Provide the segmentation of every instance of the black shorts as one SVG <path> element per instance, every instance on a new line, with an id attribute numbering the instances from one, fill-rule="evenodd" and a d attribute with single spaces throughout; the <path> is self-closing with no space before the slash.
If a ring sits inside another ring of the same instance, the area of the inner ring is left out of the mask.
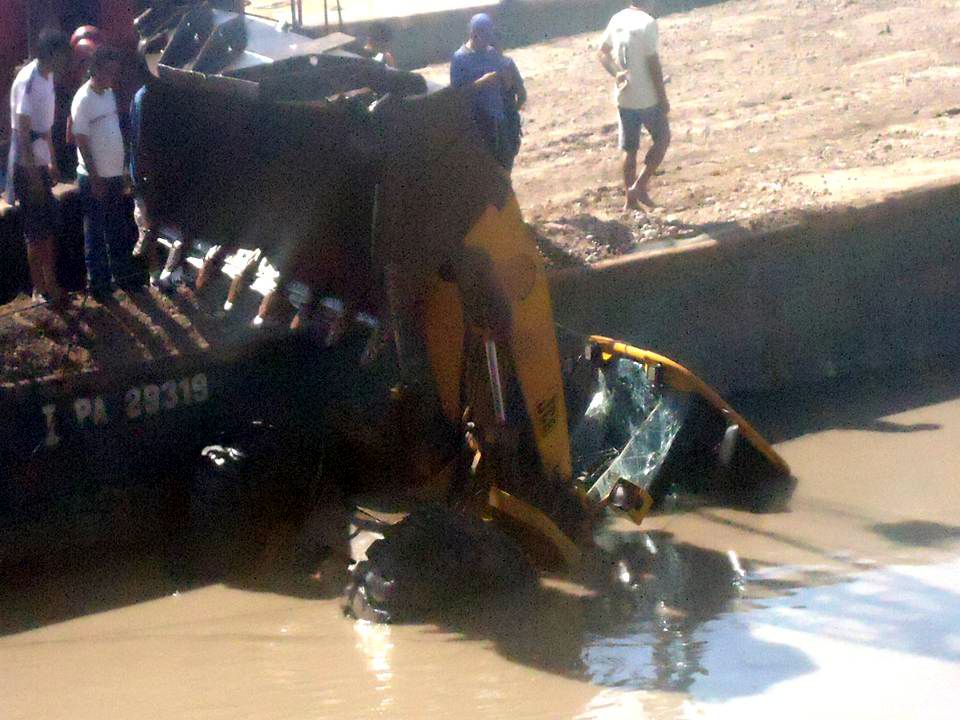
<path id="1" fill-rule="evenodd" d="M 669 125 L 666 117 L 659 105 L 648 108 L 640 109 L 619 108 L 619 130 L 620 148 L 627 152 L 637 152 L 639 145 L 641 127 L 645 127 L 649 133 L 654 143 L 663 142 L 669 134 Z"/>
<path id="2" fill-rule="evenodd" d="M 14 174 L 14 192 L 20 206 L 20 215 L 24 236 L 28 243 L 55 235 L 57 222 L 57 205 L 52 193 L 52 182 L 47 168 L 43 167 L 36 168 L 40 174 L 43 190 L 39 197 L 35 196 L 30 187 L 30 182 L 27 170 L 20 166 L 16 166 Z"/>

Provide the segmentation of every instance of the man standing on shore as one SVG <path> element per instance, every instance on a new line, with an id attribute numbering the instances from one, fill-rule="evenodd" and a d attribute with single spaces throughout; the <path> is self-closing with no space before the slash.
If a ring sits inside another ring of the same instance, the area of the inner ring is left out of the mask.
<path id="1" fill-rule="evenodd" d="M 598 55 L 601 64 L 616 81 L 615 97 L 619 112 L 620 147 L 624 152 L 623 175 L 626 192 L 625 209 L 639 209 L 638 202 L 651 207 L 656 206 L 649 194 L 650 181 L 663 159 L 670 141 L 670 131 L 668 119 L 670 108 L 666 93 L 658 51 L 658 31 L 654 13 L 655 0 L 631 0 L 630 6 L 613 15 L 604 33 Z M 645 127 L 650 134 L 653 144 L 645 156 L 643 172 L 637 177 L 637 158 L 641 127 Z"/>
<path id="2" fill-rule="evenodd" d="M 54 76 L 65 71 L 71 59 L 71 50 L 68 38 L 60 32 L 43 31 L 37 44 L 37 58 L 23 67 L 14 80 L 10 94 L 12 137 L 9 160 L 10 201 L 19 200 L 30 273 L 35 300 L 57 302 L 61 299 L 61 291 L 56 274 L 56 229 L 57 207 L 51 190 L 59 178 L 51 132 L 55 117 L 55 89 Z"/>
<path id="3" fill-rule="evenodd" d="M 90 79 L 76 92 L 71 109 L 74 133 L 78 150 L 78 182 L 80 186 L 88 283 L 91 294 L 98 302 L 106 301 L 111 294 L 113 279 L 121 286 L 132 284 L 128 260 L 131 250 L 127 238 L 127 218 L 123 198 L 124 144 L 119 122 L 118 108 L 113 88 L 120 71 L 120 55 L 111 48 L 102 45 L 93 54 L 89 67 Z"/>
<path id="4" fill-rule="evenodd" d="M 513 160 L 519 147 L 519 124 L 515 129 L 518 137 L 514 139 L 504 134 L 510 130 L 507 120 L 507 108 L 505 102 L 510 92 L 525 100 L 526 94 L 516 66 L 505 58 L 495 45 L 496 31 L 493 21 L 488 14 L 480 13 L 470 19 L 468 39 L 453 56 L 450 69 L 451 86 L 460 87 L 473 83 L 477 88 L 474 112 L 476 123 L 482 138 L 498 162 L 508 170 L 512 168 Z"/>

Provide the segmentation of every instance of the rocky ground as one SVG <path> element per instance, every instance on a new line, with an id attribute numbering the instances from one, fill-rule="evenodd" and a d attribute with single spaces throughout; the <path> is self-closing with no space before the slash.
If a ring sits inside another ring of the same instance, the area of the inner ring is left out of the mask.
<path id="1" fill-rule="evenodd" d="M 530 99 L 525 114 L 525 140 L 513 177 L 526 216 L 542 236 L 547 256 L 558 263 L 593 262 L 632 251 L 675 245 L 683 238 L 705 232 L 714 235 L 778 224 L 824 208 L 875 201 L 890 193 L 931 183 L 960 179 L 960 0 L 916 0 L 908 4 L 891 0 L 736 0 L 660 18 L 661 57 L 669 82 L 673 142 L 652 193 L 662 207 L 650 212 L 623 212 L 615 109 L 611 97 L 611 81 L 594 57 L 601 34 L 588 33 L 510 52 L 525 76 Z M 446 66 L 427 68 L 430 77 L 443 78 Z"/>

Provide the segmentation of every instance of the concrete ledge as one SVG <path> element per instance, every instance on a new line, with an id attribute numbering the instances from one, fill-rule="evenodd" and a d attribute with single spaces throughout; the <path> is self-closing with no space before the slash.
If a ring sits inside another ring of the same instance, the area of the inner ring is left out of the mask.
<path id="1" fill-rule="evenodd" d="M 449 61 L 452 54 L 465 40 L 470 17 L 477 12 L 486 12 L 494 17 L 502 33 L 503 43 L 506 48 L 518 47 L 585 32 L 602 30 L 611 16 L 626 6 L 625 0 L 594 0 L 588 3 L 581 0 L 503 0 L 498 3 L 478 3 L 473 7 L 345 24 L 344 31 L 362 39 L 373 22 L 387 23 L 395 32 L 393 50 L 401 69 L 419 68 L 429 64 Z M 696 7 L 715 4 L 724 0 L 676 0 L 661 14 L 670 14 L 687 11 Z M 324 27 L 306 28 L 309 34 L 319 35 L 325 32 Z"/>
<path id="2" fill-rule="evenodd" d="M 578 330 L 607 335 L 671 356 L 726 393 L 763 390 L 852 371 L 960 355 L 960 185 L 908 192 L 868 207 L 843 209 L 808 218 L 802 223 L 765 233 L 741 233 L 727 238 L 699 238 L 684 250 L 623 257 L 593 267 L 562 270 L 550 274 L 557 321 Z"/>
<path id="3" fill-rule="evenodd" d="M 725 393 L 763 390 L 859 370 L 960 356 L 960 185 L 913 191 L 867 207 L 842 209 L 810 217 L 798 224 L 764 233 L 734 232 L 721 237 L 700 236 L 679 247 L 618 258 L 593 266 L 552 271 L 550 277 L 557 320 L 567 328 L 614 337 L 671 356 Z M 14 212 L 0 214 L 0 304 L 28 287 L 25 254 Z M 75 191 L 66 190 L 61 196 L 64 225 L 59 266 L 61 281 L 69 289 L 82 289 L 84 272 L 78 203 Z"/>

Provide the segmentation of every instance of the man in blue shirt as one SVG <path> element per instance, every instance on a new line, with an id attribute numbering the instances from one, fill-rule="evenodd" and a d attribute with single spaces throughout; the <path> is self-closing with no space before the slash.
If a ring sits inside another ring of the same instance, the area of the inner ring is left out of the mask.
<path id="1" fill-rule="evenodd" d="M 145 159 L 140 152 L 143 105 L 148 99 L 151 76 L 145 61 L 141 57 L 140 66 L 140 76 L 144 84 L 135 94 L 131 104 L 129 119 L 129 170 L 134 192 L 134 219 L 138 228 L 138 239 L 132 253 L 134 257 L 146 257 L 152 284 L 164 292 L 172 292 L 182 276 L 182 265 L 185 258 L 187 244 L 183 238 L 174 241 L 172 247 L 167 256 L 163 269 L 159 271 L 159 261 L 157 249 L 159 234 L 154 218 L 149 217 L 147 206 L 144 196 L 148 189 L 150 171 L 145 165 Z"/>
<path id="2" fill-rule="evenodd" d="M 478 87 L 475 99 L 475 118 L 482 137 L 496 158 L 503 164 L 500 137 L 505 115 L 505 108 L 501 74 L 505 67 L 504 57 L 494 46 L 495 30 L 493 21 L 487 14 L 481 13 L 473 16 L 470 22 L 468 40 L 454 54 L 451 62 L 450 75 L 451 86 L 458 87 L 473 83 Z"/>
<path id="3" fill-rule="evenodd" d="M 144 177 L 140 174 L 139 161 L 139 150 L 141 127 L 141 115 L 143 103 L 149 86 L 145 83 L 135 94 L 131 104 L 129 116 L 129 171 L 134 192 L 134 217 L 138 230 L 138 239 L 133 250 L 133 257 L 147 257 L 152 280 L 155 284 L 159 274 L 155 269 L 158 263 L 156 249 L 158 234 L 147 215 L 146 205 L 143 198 L 144 186 Z"/>

